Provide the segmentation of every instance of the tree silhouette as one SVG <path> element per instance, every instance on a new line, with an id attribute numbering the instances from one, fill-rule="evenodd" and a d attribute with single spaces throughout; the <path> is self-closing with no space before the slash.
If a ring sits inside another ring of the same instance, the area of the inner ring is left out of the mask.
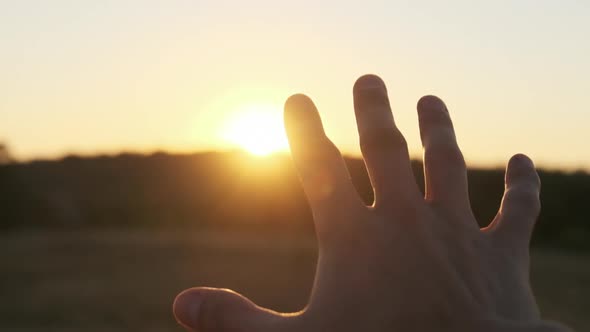
<path id="1" fill-rule="evenodd" d="M 311 214 L 291 160 L 283 155 L 265 159 L 252 159 L 247 154 L 230 152 L 179 155 L 160 153 L 149 155 L 129 154 L 89 157 L 70 156 L 57 161 L 14 162 L 0 166 L 0 228 L 41 227 L 115 227 L 119 226 L 150 227 L 191 227 L 237 231 L 302 232 L 313 234 Z M 590 191 L 590 175 L 584 172 L 570 173 L 539 171 L 543 186 L 541 197 L 543 207 L 533 241 L 537 245 L 590 249 L 590 211 L 586 207 L 586 193 Z M 493 218 L 499 206 L 503 190 L 503 170 L 470 169 L 469 174 L 471 203 L 477 219 L 483 227 Z M 346 158 L 347 163 L 354 183 L 364 201 L 370 204 L 374 196 L 362 159 Z M 412 162 L 417 182 L 423 188 L 422 163 Z M 6 161 L 13 161 L 4 145 L 2 152 Z"/>
<path id="2" fill-rule="evenodd" d="M 0 165 L 5 164 L 12 163 L 14 160 L 7 145 L 1 142 L 0 143 Z"/>

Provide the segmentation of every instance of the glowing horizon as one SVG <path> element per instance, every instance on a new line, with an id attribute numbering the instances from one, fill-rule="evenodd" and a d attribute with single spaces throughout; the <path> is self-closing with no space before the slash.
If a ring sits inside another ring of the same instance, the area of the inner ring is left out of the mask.
<path id="1" fill-rule="evenodd" d="M 280 106 L 266 105 L 250 105 L 240 108 L 227 122 L 226 128 L 221 133 L 221 137 L 234 146 L 241 148 L 255 155 L 262 156 L 277 152 L 284 152 L 288 151 L 288 141 L 283 127 Z"/>

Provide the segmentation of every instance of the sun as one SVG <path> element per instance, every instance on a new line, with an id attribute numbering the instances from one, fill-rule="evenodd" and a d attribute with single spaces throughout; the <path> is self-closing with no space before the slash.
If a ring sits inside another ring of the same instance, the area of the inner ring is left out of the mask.
<path id="1" fill-rule="evenodd" d="M 288 143 L 282 122 L 282 113 L 280 108 L 267 105 L 253 105 L 243 107 L 236 111 L 228 122 L 223 134 L 226 141 L 243 149 L 254 155 L 261 156 L 265 156 L 275 152 L 284 151 L 288 149 Z"/>

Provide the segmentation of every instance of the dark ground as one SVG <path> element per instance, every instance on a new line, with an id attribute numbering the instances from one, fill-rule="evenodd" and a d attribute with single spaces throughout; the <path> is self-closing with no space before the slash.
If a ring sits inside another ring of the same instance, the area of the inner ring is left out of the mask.
<path id="1" fill-rule="evenodd" d="M 173 297 L 184 288 L 200 285 L 231 288 L 242 293 L 261 305 L 281 311 L 296 311 L 304 306 L 312 283 L 315 265 L 316 249 L 314 239 L 303 237 L 188 232 L 167 230 L 99 231 L 20 231 L 0 235 L 0 331 L 7 331 L 160 331 L 181 331 L 174 321 L 171 311 Z M 590 331 L 590 256 L 544 250 L 533 252 L 532 280 L 544 317 L 563 321 L 579 331 Z"/>

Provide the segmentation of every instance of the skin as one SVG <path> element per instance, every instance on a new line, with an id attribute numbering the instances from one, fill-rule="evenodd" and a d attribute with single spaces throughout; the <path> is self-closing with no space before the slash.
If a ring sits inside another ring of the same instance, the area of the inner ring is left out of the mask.
<path id="1" fill-rule="evenodd" d="M 540 209 L 539 193 L 540 182 L 532 161 L 526 155 L 518 154 L 511 158 L 506 169 L 504 196 L 497 215 L 487 228 L 480 229 L 470 208 L 465 161 L 458 146 L 449 113 L 443 101 L 434 96 L 424 96 L 417 105 L 424 156 L 426 194 L 422 195 L 414 180 L 405 139 L 395 125 L 384 83 L 378 76 L 367 75 L 358 79 L 353 88 L 355 113 L 359 131 L 360 145 L 375 193 L 374 205 L 365 206 L 352 184 L 340 152 L 324 133 L 319 114 L 311 99 L 303 95 L 295 95 L 286 100 L 284 118 L 292 154 L 313 214 L 319 245 L 319 259 L 313 290 L 307 307 L 299 313 L 283 314 L 259 307 L 241 295 L 225 289 L 193 288 L 178 294 L 174 304 L 175 318 L 189 331 L 209 332 L 328 331 L 566 331 L 564 327 L 542 320 L 529 284 L 529 240 Z"/>

